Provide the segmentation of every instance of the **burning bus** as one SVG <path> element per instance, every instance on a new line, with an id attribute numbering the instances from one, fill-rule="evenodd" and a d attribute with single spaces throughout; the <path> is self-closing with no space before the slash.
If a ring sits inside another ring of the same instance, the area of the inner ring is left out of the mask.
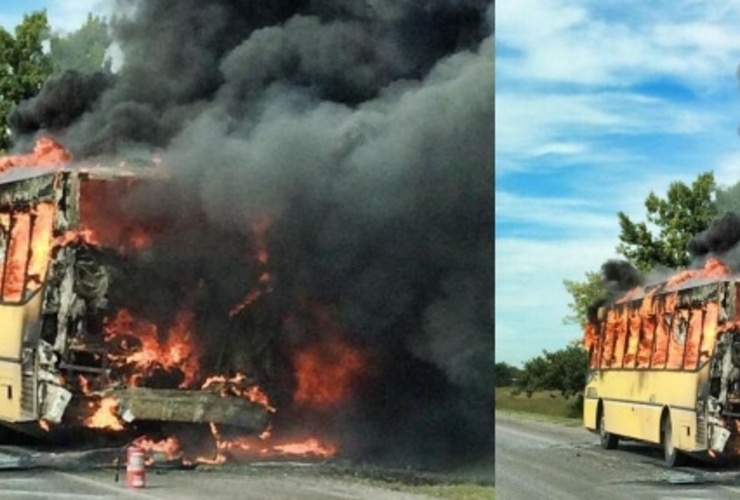
<path id="1" fill-rule="evenodd" d="M 121 207 L 125 196 L 140 186 L 167 183 L 157 167 L 73 165 L 64 150 L 50 139 L 41 139 L 33 155 L 4 158 L 0 163 L 0 322 L 3 331 L 0 346 L 0 423 L 2 427 L 35 434 L 51 427 L 79 427 L 121 429 L 131 422 L 148 421 L 223 424 L 258 434 L 266 428 L 270 406 L 266 396 L 247 375 L 208 373 L 201 368 L 197 343 L 191 337 L 193 310 L 184 307 L 166 321 L 155 322 L 132 314 L 136 293 L 115 294 L 115 272 L 126 274 L 132 261 L 146 261 L 148 249 L 160 229 L 171 221 L 149 217 L 146 225 L 131 219 Z M 149 287 L 156 287 L 156 276 L 151 276 Z M 230 368 L 221 362 L 222 372 Z"/>
<path id="2" fill-rule="evenodd" d="M 585 328 L 584 343 L 589 359 L 583 418 L 585 427 L 599 433 L 602 446 L 607 449 L 615 448 L 620 438 L 635 439 L 661 445 L 667 466 L 677 466 L 689 452 L 714 457 L 736 455 L 740 449 L 740 279 L 718 260 L 710 257 L 704 269 L 685 271 L 662 284 L 634 289 L 611 305 L 599 309 L 598 314 Z"/>

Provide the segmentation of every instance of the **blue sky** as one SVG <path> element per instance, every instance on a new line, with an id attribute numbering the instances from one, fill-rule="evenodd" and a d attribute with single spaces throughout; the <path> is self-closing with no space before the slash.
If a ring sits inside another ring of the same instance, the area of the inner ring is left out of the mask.
<path id="1" fill-rule="evenodd" d="M 606 259 L 617 258 L 618 231 L 617 212 L 622 211 L 639 220 L 644 220 L 644 199 L 651 190 L 662 196 L 672 181 L 692 182 L 699 173 L 712 170 L 721 186 L 740 182 L 740 82 L 736 76 L 740 61 L 740 1 L 653 1 L 499 0 L 496 4 L 496 208 L 495 224 L 496 266 L 495 299 L 496 359 L 518 364 L 542 352 L 557 349 L 581 335 L 578 326 L 562 324 L 569 298 L 562 285 L 563 278 L 581 280 L 587 271 L 597 270 Z"/>
<path id="2" fill-rule="evenodd" d="M 64 32 L 72 31 L 81 25 L 89 12 L 105 15 L 109 13 L 114 2 L 109 0 L 0 0 L 0 25 L 9 30 L 13 29 L 22 19 L 24 14 L 37 10 L 45 9 L 53 30 Z"/>

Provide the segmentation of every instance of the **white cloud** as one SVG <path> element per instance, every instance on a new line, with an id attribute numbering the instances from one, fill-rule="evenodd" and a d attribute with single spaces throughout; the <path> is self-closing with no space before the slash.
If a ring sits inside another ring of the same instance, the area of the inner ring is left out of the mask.
<path id="1" fill-rule="evenodd" d="M 615 145 L 592 145 L 589 141 L 611 134 L 689 134 L 704 133 L 719 127 L 726 119 L 711 112 L 692 108 L 687 105 L 679 106 L 667 100 L 624 92 L 604 92 L 569 94 L 514 90 L 507 88 L 497 89 L 496 100 L 496 155 L 501 164 L 497 166 L 497 175 L 517 168 L 516 159 L 537 157 L 546 154 L 572 155 L 578 153 L 591 162 L 613 161 L 616 156 L 623 160 L 624 151 Z"/>
<path id="2" fill-rule="evenodd" d="M 660 11 L 660 24 L 655 24 L 656 7 L 648 11 L 639 8 L 639 2 L 622 2 L 621 16 L 612 16 L 608 21 L 597 15 L 601 2 L 581 2 L 550 0 L 528 0 L 515 2 L 502 2 L 497 12 L 497 35 L 499 42 L 521 54 L 513 65 L 505 57 L 500 63 L 511 75 L 522 81 L 542 81 L 623 86 L 640 81 L 647 76 L 671 76 L 697 85 L 710 85 L 735 62 L 740 46 L 740 33 L 736 28 L 740 15 L 738 9 L 727 9 L 722 17 L 717 17 L 716 10 L 707 2 L 694 4 L 687 19 L 685 1 L 665 5 Z"/>
<path id="3" fill-rule="evenodd" d="M 520 196 L 515 194 L 497 190 L 495 196 L 495 212 L 497 221 L 512 221 L 535 224 L 545 226 L 549 229 L 557 228 L 580 232 L 596 232 L 613 234 L 615 229 L 615 216 L 611 214 L 607 215 L 596 213 L 596 209 L 603 208 L 590 201 L 568 198 L 549 198 Z"/>

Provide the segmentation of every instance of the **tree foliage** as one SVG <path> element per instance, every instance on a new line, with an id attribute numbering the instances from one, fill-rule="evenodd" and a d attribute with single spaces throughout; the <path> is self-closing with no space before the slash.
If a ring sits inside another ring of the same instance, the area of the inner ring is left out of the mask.
<path id="1" fill-rule="evenodd" d="M 23 20 L 14 30 L 12 34 L 0 26 L 0 150 L 6 150 L 10 145 L 10 138 L 7 123 L 8 116 L 15 105 L 21 101 L 32 97 L 39 92 L 43 84 L 51 73 L 52 67 L 50 56 L 43 51 L 43 44 L 49 34 L 49 25 L 45 11 L 38 11 L 24 16 Z"/>
<path id="2" fill-rule="evenodd" d="M 531 396 L 533 392 L 541 390 L 559 390 L 563 396 L 568 397 L 583 392 L 588 364 L 588 356 L 579 341 L 573 341 L 566 348 L 551 352 L 543 351 L 543 354 L 527 361 L 517 379 L 515 385 L 517 389 Z"/>
<path id="3" fill-rule="evenodd" d="M 505 362 L 496 362 L 494 368 L 494 377 L 495 387 L 506 387 L 511 386 L 518 377 L 521 371 L 520 369 Z"/>
<path id="4" fill-rule="evenodd" d="M 585 281 L 563 280 L 564 286 L 572 298 L 572 302 L 567 305 L 572 310 L 572 315 L 565 317 L 563 321 L 566 324 L 578 324 L 582 326 L 586 324 L 588 320 L 588 311 L 589 307 L 606 294 L 606 287 L 599 272 L 585 272 Z"/>
<path id="5" fill-rule="evenodd" d="M 78 30 L 66 35 L 55 34 L 50 37 L 50 51 L 54 74 L 59 74 L 69 70 L 75 70 L 84 73 L 90 73 L 103 70 L 110 71 L 110 61 L 106 61 L 106 52 L 111 43 L 110 36 L 105 18 L 88 14 L 86 21 Z"/>
<path id="6" fill-rule="evenodd" d="M 684 267 L 690 263 L 690 256 L 687 247 L 689 240 L 698 233 L 708 228 L 717 213 L 717 209 L 713 196 L 716 190 L 716 186 L 713 173 L 707 172 L 702 174 L 689 186 L 681 182 L 675 182 L 670 185 L 665 198 L 660 198 L 651 192 L 644 203 L 647 210 L 646 222 L 634 223 L 622 211 L 618 214 L 621 231 L 619 238 L 622 242 L 616 249 L 640 270 L 646 271 L 658 265 L 674 268 Z M 649 225 L 654 226 L 658 231 L 657 235 L 652 232 Z"/>

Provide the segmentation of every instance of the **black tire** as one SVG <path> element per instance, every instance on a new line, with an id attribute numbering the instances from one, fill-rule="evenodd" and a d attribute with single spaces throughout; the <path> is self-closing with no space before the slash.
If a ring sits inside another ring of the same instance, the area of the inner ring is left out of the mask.
<path id="1" fill-rule="evenodd" d="M 672 438 L 672 423 L 669 415 L 667 415 L 662 419 L 661 432 L 661 444 L 663 451 L 665 465 L 670 468 L 677 467 L 685 464 L 686 456 L 684 455 L 675 448 Z"/>
<path id="2" fill-rule="evenodd" d="M 602 448 L 609 450 L 616 449 L 618 445 L 619 440 L 618 436 L 607 431 L 605 427 L 605 413 L 601 405 L 598 412 L 598 426 L 600 441 Z"/>

